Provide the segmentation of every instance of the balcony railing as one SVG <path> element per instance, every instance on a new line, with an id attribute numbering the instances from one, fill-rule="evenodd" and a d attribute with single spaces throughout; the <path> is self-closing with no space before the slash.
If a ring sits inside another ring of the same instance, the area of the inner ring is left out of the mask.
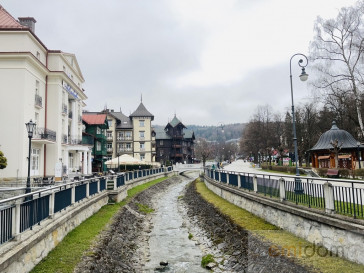
<path id="1" fill-rule="evenodd" d="M 111 148 L 107 148 L 107 152 L 112 152 L 114 150 Z"/>
<path id="2" fill-rule="evenodd" d="M 38 108 L 42 108 L 42 97 L 40 95 L 36 94 L 35 95 L 35 106 L 40 107 Z"/>
<path id="3" fill-rule="evenodd" d="M 33 135 L 33 138 L 38 139 L 42 139 L 49 140 L 55 142 L 56 142 L 56 132 L 52 130 L 44 128 L 37 127 Z"/>
<path id="4" fill-rule="evenodd" d="M 66 115 L 68 110 L 68 106 L 67 105 L 63 103 L 62 106 L 62 114 Z"/>
<path id="5" fill-rule="evenodd" d="M 145 151 L 145 148 L 140 148 L 140 151 Z"/>
<path id="6" fill-rule="evenodd" d="M 62 144 L 67 144 L 68 138 L 67 134 L 63 134 L 62 137 Z"/>
<path id="7" fill-rule="evenodd" d="M 82 144 L 82 139 L 79 138 L 79 136 L 68 136 L 68 144 L 76 145 L 78 144 Z"/>
<path id="8" fill-rule="evenodd" d="M 131 135 L 130 137 L 117 137 L 117 140 L 120 141 L 128 141 L 132 140 L 132 139 Z"/>
<path id="9" fill-rule="evenodd" d="M 117 151 L 122 152 L 131 152 L 132 150 L 132 148 L 119 148 L 119 150 Z"/>

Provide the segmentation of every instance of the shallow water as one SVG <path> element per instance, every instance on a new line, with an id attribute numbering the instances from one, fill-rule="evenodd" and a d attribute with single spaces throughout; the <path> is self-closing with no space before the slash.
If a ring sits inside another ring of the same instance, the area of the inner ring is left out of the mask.
<path id="1" fill-rule="evenodd" d="M 144 272 L 155 272 L 155 268 L 159 265 L 160 261 L 168 261 L 169 265 L 167 270 L 163 272 L 192 272 L 196 273 L 201 272 L 209 272 L 202 268 L 200 264 L 203 255 L 201 249 L 195 245 L 195 241 L 187 239 L 189 234 L 187 228 L 183 226 L 183 217 L 178 208 L 178 196 L 183 195 L 183 191 L 186 185 L 193 180 L 182 177 L 181 183 L 176 184 L 165 191 L 165 192 L 158 195 L 158 200 L 155 201 L 156 209 L 152 219 L 153 224 L 153 228 L 150 234 L 149 243 L 150 257 L 150 261 L 146 263 Z"/>

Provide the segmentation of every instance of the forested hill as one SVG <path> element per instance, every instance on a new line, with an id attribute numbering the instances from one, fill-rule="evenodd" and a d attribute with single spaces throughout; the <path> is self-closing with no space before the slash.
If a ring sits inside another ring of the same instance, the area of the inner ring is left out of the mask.
<path id="1" fill-rule="evenodd" d="M 194 131 L 196 139 L 199 138 L 204 138 L 210 141 L 217 141 L 224 140 L 226 141 L 232 139 L 237 139 L 241 137 L 243 131 L 246 124 L 244 123 L 238 123 L 234 124 L 227 124 L 223 126 L 223 132 L 221 126 L 209 126 L 189 125 L 185 125 L 187 128 Z M 166 126 L 154 125 L 153 126 L 153 127 L 158 128 L 163 128 Z"/>

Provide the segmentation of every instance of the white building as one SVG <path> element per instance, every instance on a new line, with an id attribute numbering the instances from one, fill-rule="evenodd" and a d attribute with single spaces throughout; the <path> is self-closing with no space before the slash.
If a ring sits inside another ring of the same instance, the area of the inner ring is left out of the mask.
<path id="1" fill-rule="evenodd" d="M 85 105 L 83 101 L 87 98 L 82 87 L 84 80 L 75 55 L 56 50 L 49 50 L 35 34 L 35 19 L 30 17 L 20 18 L 17 22 L 0 4 L 0 114 L 0 123 L 2 127 L 0 138 L 0 147 L 8 161 L 7 167 L 0 171 L 0 178 L 25 179 L 28 171 L 28 135 L 24 124 L 31 120 L 37 123 L 36 131 L 32 139 L 31 158 L 31 176 L 55 176 L 55 167 L 59 170 L 62 165 L 62 175 L 79 172 L 86 174 L 91 173 L 91 153 L 90 146 L 82 145 L 82 109 Z M 58 171 L 56 177 L 60 176 Z"/>

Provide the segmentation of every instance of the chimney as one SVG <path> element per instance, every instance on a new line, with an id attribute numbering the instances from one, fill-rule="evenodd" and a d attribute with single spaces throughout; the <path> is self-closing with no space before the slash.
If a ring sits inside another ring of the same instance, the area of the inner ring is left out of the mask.
<path id="1" fill-rule="evenodd" d="M 32 17 L 18 17 L 19 21 L 20 24 L 27 27 L 34 33 L 35 33 L 35 26 L 36 20 Z"/>

